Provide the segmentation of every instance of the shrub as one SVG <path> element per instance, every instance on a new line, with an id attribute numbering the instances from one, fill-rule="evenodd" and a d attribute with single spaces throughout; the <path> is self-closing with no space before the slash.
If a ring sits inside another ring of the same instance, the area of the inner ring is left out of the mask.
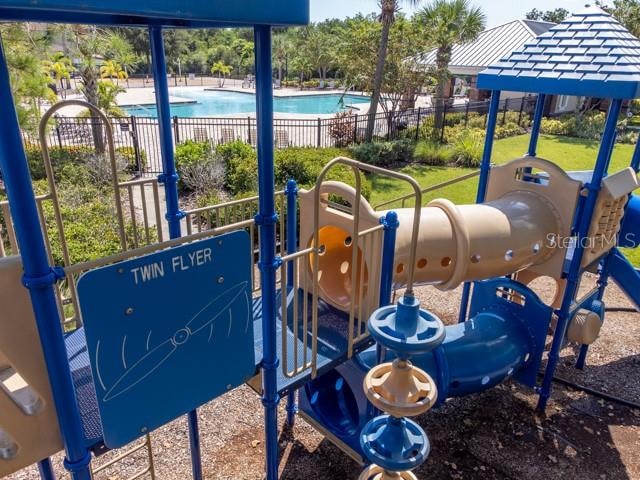
<path id="1" fill-rule="evenodd" d="M 402 162 L 409 162 L 413 157 L 414 144 L 408 139 L 401 139 L 396 141 L 388 142 L 364 143 L 351 148 L 350 151 L 357 160 L 374 165 L 384 167 L 390 167 Z"/>
<path id="2" fill-rule="evenodd" d="M 486 121 L 486 115 L 481 115 L 477 112 L 470 112 L 469 117 L 467 124 L 467 127 L 471 128 L 475 128 L 484 129 Z"/>
<path id="3" fill-rule="evenodd" d="M 126 163 L 126 171 L 129 173 L 133 173 L 142 172 L 146 170 L 147 164 L 147 158 L 146 153 L 143 149 L 139 149 L 140 159 L 140 163 L 139 167 L 137 161 L 134 147 L 126 146 L 122 146 L 115 149 L 117 155 L 123 158 Z"/>
<path id="4" fill-rule="evenodd" d="M 225 186 L 233 196 L 250 191 L 256 191 L 258 186 L 258 166 L 257 157 L 254 155 L 250 157 L 232 157 L 227 163 L 225 169 Z"/>
<path id="5" fill-rule="evenodd" d="M 175 151 L 175 159 L 176 167 L 179 171 L 184 166 L 210 160 L 214 152 L 209 141 L 198 142 L 191 140 L 186 141 L 177 145 Z"/>
<path id="6" fill-rule="evenodd" d="M 476 130 L 466 130 L 461 134 L 459 135 L 453 145 L 454 157 L 457 164 L 464 167 L 478 167 L 480 164 L 483 151 L 483 146 L 484 136 Z"/>
<path id="7" fill-rule="evenodd" d="M 239 140 L 220 145 L 216 149 L 216 153 L 220 158 L 224 166 L 224 182 L 227 189 L 233 196 L 249 191 L 256 191 L 258 184 L 258 166 L 256 152 L 251 146 Z"/>
<path id="8" fill-rule="evenodd" d="M 572 134 L 580 138 L 599 140 L 604 129 L 606 118 L 605 112 L 596 112 L 592 113 L 579 115 L 573 117 L 574 126 L 573 129 Z M 569 119 L 570 124 L 571 126 L 571 119 Z"/>
<path id="9" fill-rule="evenodd" d="M 180 180 L 185 190 L 203 194 L 208 192 L 221 190 L 223 188 L 225 179 L 225 167 L 220 159 L 213 159 L 185 165 L 180 170 Z"/>
<path id="10" fill-rule="evenodd" d="M 95 149 L 84 146 L 75 146 L 73 147 L 51 147 L 49 150 L 49 156 L 55 177 L 58 181 L 59 172 L 68 164 L 82 164 L 86 160 L 86 156 L 95 153 Z M 46 178 L 46 172 L 41 147 L 36 145 L 27 145 L 25 150 L 31 174 L 32 180 L 36 181 Z"/>
<path id="11" fill-rule="evenodd" d="M 590 112 L 586 113 L 565 115 L 554 118 L 543 118 L 541 125 L 541 132 L 547 134 L 564 135 L 595 140 L 599 140 L 603 130 L 606 116 L 603 112 Z"/>
<path id="12" fill-rule="evenodd" d="M 310 188 L 314 186 L 321 171 L 329 161 L 341 156 L 349 156 L 347 151 L 337 148 L 299 148 L 294 147 L 276 151 L 275 170 L 276 184 L 280 187 L 284 186 L 289 179 L 295 179 L 301 188 Z M 327 172 L 326 180 L 340 181 L 355 186 L 355 180 L 351 169 L 343 165 L 337 165 Z M 365 175 L 361 175 L 362 192 L 365 198 L 369 198 L 371 190 L 370 184 Z"/>
<path id="13" fill-rule="evenodd" d="M 558 119 L 548 118 L 543 118 L 541 122 L 540 131 L 545 134 L 560 135 L 569 135 L 568 129 L 566 123 Z"/>
<path id="14" fill-rule="evenodd" d="M 426 141 L 421 141 L 416 145 L 414 153 L 414 160 L 423 164 L 435 166 L 444 166 L 452 161 L 454 152 L 450 146 L 442 145 L 436 142 Z"/>
<path id="15" fill-rule="evenodd" d="M 508 122 L 503 125 L 497 125 L 495 132 L 495 138 L 500 139 L 514 136 L 521 135 L 526 133 L 526 129 L 513 122 Z"/>
<path id="16" fill-rule="evenodd" d="M 636 144 L 638 140 L 639 135 L 637 131 L 626 131 L 619 135 L 618 134 L 617 140 L 619 143 L 626 144 Z"/>
<path id="17" fill-rule="evenodd" d="M 344 147 L 350 144 L 354 138 L 355 116 L 348 111 L 343 112 L 338 112 L 329 124 L 329 134 L 331 138 L 335 140 L 336 147 Z"/>
<path id="18" fill-rule="evenodd" d="M 252 146 L 240 140 L 234 140 L 236 141 L 225 143 L 220 145 L 216 148 L 216 152 L 221 156 L 225 163 L 229 162 L 233 158 L 241 157 L 242 158 L 247 158 L 255 155 L 255 151 Z"/>

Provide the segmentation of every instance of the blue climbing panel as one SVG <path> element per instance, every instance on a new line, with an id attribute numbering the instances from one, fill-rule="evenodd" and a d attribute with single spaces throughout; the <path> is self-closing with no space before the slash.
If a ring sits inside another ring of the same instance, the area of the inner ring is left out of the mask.
<path id="1" fill-rule="evenodd" d="M 194 409 L 249 379 L 255 372 L 251 287 L 251 259 L 248 232 L 238 231 L 226 235 L 181 246 L 94 270 L 83 275 L 78 283 L 79 298 L 99 411 L 107 448 L 117 448 Z"/>

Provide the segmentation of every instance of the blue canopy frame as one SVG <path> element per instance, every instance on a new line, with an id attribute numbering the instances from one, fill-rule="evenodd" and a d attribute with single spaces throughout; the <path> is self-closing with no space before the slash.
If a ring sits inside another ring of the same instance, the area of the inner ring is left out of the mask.
<path id="1" fill-rule="evenodd" d="M 278 454 L 277 437 L 277 405 L 279 400 L 276 379 L 278 361 L 276 345 L 276 279 L 275 226 L 277 219 L 274 200 L 273 91 L 272 83 L 271 26 L 308 24 L 309 18 L 309 0 L 211 0 L 204 2 L 197 0 L 134 2 L 127 0 L 104 1 L 100 0 L 8 0 L 0 3 L 0 20 L 94 24 L 118 26 L 140 26 L 149 28 L 157 110 L 159 119 L 163 172 L 158 179 L 165 184 L 167 210 L 166 217 L 171 238 L 181 237 L 180 221 L 185 215 L 179 208 L 169 98 L 162 28 L 180 28 L 253 27 L 255 38 L 256 98 L 258 134 L 259 210 L 256 221 L 260 229 L 260 260 L 263 318 L 263 401 L 265 412 L 266 448 L 266 475 L 269 480 L 277 479 Z M 24 285 L 29 289 L 66 453 L 64 465 L 74 480 L 91 480 L 91 453 L 87 449 L 67 356 L 53 285 L 65 274 L 49 263 L 11 89 L 5 53 L 0 43 L 0 167 L 6 187 L 17 239 L 24 263 Z M 201 480 L 202 474 L 197 412 L 189 413 L 189 424 L 193 478 Z M 53 472 L 47 459 L 39 464 L 42 479 L 54 479 Z"/>

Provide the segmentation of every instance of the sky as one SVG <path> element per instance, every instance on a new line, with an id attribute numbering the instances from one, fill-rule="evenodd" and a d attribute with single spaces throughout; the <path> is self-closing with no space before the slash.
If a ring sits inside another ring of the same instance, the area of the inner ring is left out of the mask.
<path id="1" fill-rule="evenodd" d="M 535 8 L 542 10 L 551 10 L 562 7 L 571 12 L 581 10 L 586 3 L 596 3 L 585 0 L 470 0 L 473 4 L 481 6 L 487 17 L 487 27 L 493 27 L 517 19 L 525 18 L 525 13 Z M 321 21 L 328 18 L 343 18 L 354 15 L 359 12 L 368 13 L 378 10 L 378 2 L 374 0 L 311 0 L 311 17 L 314 22 Z M 403 7 L 403 11 L 410 13 L 413 9 L 406 7 L 407 1 Z M 427 0 L 424 0 L 420 3 L 425 4 Z"/>

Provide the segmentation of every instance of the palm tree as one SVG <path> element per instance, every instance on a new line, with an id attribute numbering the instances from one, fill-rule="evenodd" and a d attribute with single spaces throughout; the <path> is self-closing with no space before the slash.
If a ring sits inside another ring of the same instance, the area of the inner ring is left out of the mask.
<path id="1" fill-rule="evenodd" d="M 379 19 L 382 25 L 381 37 L 379 47 L 372 92 L 366 136 L 366 141 L 371 141 L 375 125 L 376 115 L 380 99 L 389 39 L 390 30 L 395 18 L 396 13 L 399 9 L 399 0 L 380 0 L 381 12 Z M 417 5 L 421 0 L 405 0 L 405 2 L 411 6 Z"/>
<path id="2" fill-rule="evenodd" d="M 211 73 L 213 74 L 218 73 L 219 79 L 219 86 L 222 87 L 224 86 L 224 77 L 229 76 L 234 67 L 227 65 L 222 61 L 218 61 L 211 67 Z"/>
<path id="3" fill-rule="evenodd" d="M 287 31 L 283 33 L 280 33 L 274 36 L 273 43 L 273 60 L 278 72 L 278 78 L 280 81 L 284 80 L 283 74 L 288 65 L 289 59 L 294 50 L 290 35 Z"/>
<path id="4" fill-rule="evenodd" d="M 485 27 L 486 18 L 480 7 L 473 7 L 468 0 L 433 0 L 430 4 L 417 13 L 416 18 L 430 34 L 431 41 L 436 47 L 436 73 L 437 85 L 435 99 L 435 108 L 434 129 L 438 132 L 442 127 L 445 102 L 445 91 L 449 76 L 448 66 L 451 60 L 453 45 L 469 43 L 475 40 Z"/>
<path id="5" fill-rule="evenodd" d="M 119 63 L 114 60 L 107 60 L 100 68 L 101 78 L 108 78 L 111 80 L 115 79 L 117 85 L 119 80 L 123 80 L 128 78 L 128 74 L 122 67 Z"/>
<path id="6" fill-rule="evenodd" d="M 137 63 L 138 59 L 131 44 L 128 40 L 121 35 L 115 32 L 109 32 L 104 40 L 105 44 L 105 58 L 108 60 L 112 60 L 121 66 L 124 71 L 124 79 L 129 78 L 129 70 Z"/>
<path id="7" fill-rule="evenodd" d="M 71 74 L 75 69 L 70 59 L 60 52 L 56 52 L 51 59 L 44 62 L 45 68 L 49 71 L 56 83 L 59 83 L 61 91 L 64 91 L 65 87 L 64 82 L 65 78 L 70 83 Z"/>

